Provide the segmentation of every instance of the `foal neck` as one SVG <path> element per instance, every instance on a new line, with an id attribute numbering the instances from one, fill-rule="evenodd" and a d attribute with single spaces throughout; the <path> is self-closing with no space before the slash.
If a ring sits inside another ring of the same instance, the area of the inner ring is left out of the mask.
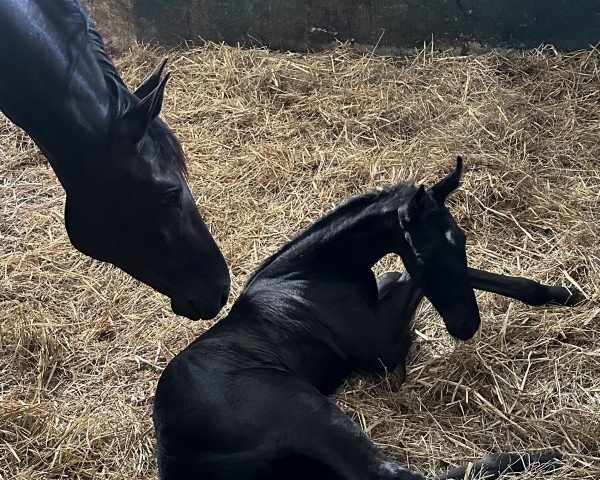
<path id="1" fill-rule="evenodd" d="M 405 258 L 408 248 L 398 218 L 398 209 L 407 203 L 412 197 L 417 189 L 413 183 L 404 182 L 381 191 L 368 193 L 351 198 L 324 216 L 266 260 L 255 272 L 250 279 L 248 285 L 259 275 L 275 276 L 293 271 L 312 271 L 332 266 L 336 268 L 370 268 L 385 255 L 393 252 Z"/>

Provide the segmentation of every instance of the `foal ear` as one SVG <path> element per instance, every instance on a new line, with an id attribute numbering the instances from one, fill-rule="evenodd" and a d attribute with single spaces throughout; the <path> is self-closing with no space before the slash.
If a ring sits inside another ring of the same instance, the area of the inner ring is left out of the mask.
<path id="1" fill-rule="evenodd" d="M 122 115 L 119 126 L 118 137 L 135 145 L 140 141 L 146 132 L 149 124 L 159 115 L 162 105 L 165 87 L 170 75 L 168 72 L 162 80 L 154 90 L 135 105 L 131 107 Z"/>
<path id="2" fill-rule="evenodd" d="M 410 200 L 408 201 L 406 205 L 398 209 L 398 217 L 401 225 L 405 225 L 417 219 L 420 214 L 427 208 L 427 198 L 428 196 L 423 186 L 421 185 Z"/>
<path id="3" fill-rule="evenodd" d="M 169 58 L 165 57 L 155 70 L 142 82 L 134 92 L 134 95 L 140 99 L 143 99 L 153 92 L 152 91 L 156 89 L 160 83 L 160 80 L 168 59 Z"/>
<path id="4" fill-rule="evenodd" d="M 462 167 L 463 163 L 462 158 L 458 155 L 456 166 L 453 172 L 448 175 L 430 188 L 431 193 L 436 200 L 441 203 L 444 203 L 448 195 L 458 188 L 462 171 Z"/>

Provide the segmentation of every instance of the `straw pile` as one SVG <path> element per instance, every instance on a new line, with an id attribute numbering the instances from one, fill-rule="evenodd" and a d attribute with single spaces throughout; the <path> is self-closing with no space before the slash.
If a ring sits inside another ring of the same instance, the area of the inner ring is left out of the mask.
<path id="1" fill-rule="evenodd" d="M 589 300 L 577 308 L 533 308 L 485 293 L 478 296 L 484 324 L 475 339 L 459 346 L 450 341 L 436 312 L 425 302 L 417 317 L 414 346 L 406 383 L 398 390 L 389 379 L 359 377 L 348 382 L 335 399 L 391 458 L 427 473 L 493 451 L 527 451 L 557 447 L 567 454 L 566 466 L 547 479 L 600 479 L 600 277 L 598 204 L 600 199 L 600 55 L 596 49 L 566 55 L 547 48 L 524 54 L 500 50 L 470 57 L 426 49 L 393 59 L 362 53 L 344 45 L 318 55 L 283 54 L 210 45 L 170 55 L 172 76 L 163 113 L 188 152 L 191 188 L 232 269 L 234 300 L 249 273 L 278 246 L 347 196 L 409 178 L 429 185 L 451 169 L 456 154 L 465 156 L 466 172 L 462 188 L 450 201 L 455 217 L 468 233 L 468 252 L 472 266 L 583 289 Z M 170 314 L 168 300 L 111 267 L 88 259 L 71 248 L 62 224 L 63 193 L 49 166 L 26 136 L 2 118 L 0 122 L 0 374 L 0 477 L 22 479 L 147 479 L 156 477 L 150 414 L 156 380 L 167 361 L 212 323 L 193 323 Z M 140 47 L 117 61 L 129 85 L 136 85 L 158 61 L 162 54 Z M 399 261 L 386 257 L 377 269 L 401 269 Z M 521 478 L 543 478 L 532 472 Z"/>

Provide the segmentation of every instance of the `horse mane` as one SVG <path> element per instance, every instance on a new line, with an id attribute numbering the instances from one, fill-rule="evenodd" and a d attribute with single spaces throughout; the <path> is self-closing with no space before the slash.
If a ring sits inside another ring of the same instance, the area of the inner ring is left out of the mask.
<path id="1" fill-rule="evenodd" d="M 89 48 L 103 75 L 105 82 L 113 94 L 111 109 L 113 113 L 112 118 L 121 118 L 137 99 L 128 89 L 106 51 L 105 45 L 101 36 L 91 20 L 88 12 L 84 7 L 73 1 L 76 15 L 80 16 L 82 28 L 81 33 L 81 39 L 70 70 L 68 80 L 69 84 L 81 59 L 86 48 Z M 187 163 L 185 154 L 179 142 L 174 135 L 172 131 L 160 118 L 155 118 L 148 126 L 147 135 L 155 142 L 160 154 L 160 158 L 168 160 L 170 164 L 174 166 L 187 178 Z"/>
<path id="2" fill-rule="evenodd" d="M 86 49 L 90 48 L 93 56 L 101 70 L 104 76 L 105 80 L 113 82 L 120 87 L 126 88 L 124 83 L 114 65 L 106 52 L 105 46 L 101 36 L 95 27 L 86 9 L 82 5 L 77 2 L 73 2 L 73 9 L 74 16 L 79 17 L 80 23 L 80 29 L 77 33 L 80 37 L 79 44 L 69 71 L 68 81 L 69 85 L 78 65 L 81 60 Z"/>
<path id="3" fill-rule="evenodd" d="M 297 246 L 317 236 L 317 241 L 322 242 L 356 226 L 366 220 L 372 220 L 374 214 L 385 214 L 396 210 L 414 195 L 416 188 L 413 182 L 402 182 L 382 190 L 369 192 L 351 197 L 342 203 L 332 211 L 326 214 L 270 256 L 255 270 L 246 283 L 247 288 L 257 276 L 276 259 L 285 254 Z"/>

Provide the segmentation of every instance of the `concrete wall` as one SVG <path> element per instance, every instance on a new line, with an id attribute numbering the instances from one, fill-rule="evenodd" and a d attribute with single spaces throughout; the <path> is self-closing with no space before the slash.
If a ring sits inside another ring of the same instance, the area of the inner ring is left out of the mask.
<path id="1" fill-rule="evenodd" d="M 112 53 L 121 53 L 125 51 L 135 44 L 136 40 L 136 30 L 134 24 L 132 13 L 132 0 L 81 0 L 89 11 L 102 36 L 107 47 Z"/>
<path id="2" fill-rule="evenodd" d="M 203 39 L 234 44 L 263 44 L 272 48 L 297 50 L 316 49 L 335 40 L 351 40 L 365 44 L 376 44 L 380 38 L 380 46 L 409 47 L 420 45 L 434 36 L 440 42 L 460 45 L 464 39 L 477 41 L 486 45 L 525 48 L 535 47 L 542 43 L 551 43 L 562 49 L 576 49 L 600 42 L 600 0 L 337 0 L 122 0 L 133 2 L 133 13 L 138 39 L 175 46 L 185 40 Z"/>

